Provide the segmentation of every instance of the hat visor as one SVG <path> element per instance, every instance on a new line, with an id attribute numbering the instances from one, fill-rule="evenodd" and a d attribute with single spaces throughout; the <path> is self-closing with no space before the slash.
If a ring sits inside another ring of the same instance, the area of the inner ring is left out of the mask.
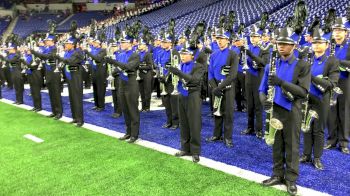
<path id="1" fill-rule="evenodd" d="M 262 36 L 258 33 L 252 33 L 248 36 L 253 37 L 260 37 Z"/>
<path id="2" fill-rule="evenodd" d="M 180 54 L 184 54 L 193 55 L 193 52 L 189 50 L 183 50 L 179 51 Z"/>
<path id="3" fill-rule="evenodd" d="M 322 38 L 316 37 L 317 38 L 313 38 L 312 43 L 327 43 L 330 41 Z"/>
<path id="4" fill-rule="evenodd" d="M 229 39 L 230 38 L 224 35 L 216 35 L 216 39 L 217 38 Z"/>
<path id="5" fill-rule="evenodd" d="M 121 39 L 120 42 L 123 43 L 131 43 L 131 40 L 125 39 Z"/>
<path id="6" fill-rule="evenodd" d="M 335 25 L 331 27 L 333 28 L 331 29 L 337 29 L 346 30 L 347 32 L 347 28 L 346 27 L 342 25 L 343 26 L 339 25 Z"/>
<path id="7" fill-rule="evenodd" d="M 283 37 L 284 38 L 277 39 L 276 42 L 278 44 L 288 44 L 295 45 L 296 44 L 295 41 L 289 38 Z"/>
<path id="8" fill-rule="evenodd" d="M 160 41 L 164 42 L 171 43 L 172 41 L 168 39 L 163 39 Z"/>

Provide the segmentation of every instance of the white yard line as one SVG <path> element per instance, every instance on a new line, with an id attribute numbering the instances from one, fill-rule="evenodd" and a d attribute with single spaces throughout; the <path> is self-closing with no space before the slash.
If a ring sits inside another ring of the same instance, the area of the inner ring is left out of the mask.
<path id="1" fill-rule="evenodd" d="M 37 143 L 41 143 L 45 141 L 44 140 L 35 136 L 30 134 L 27 134 L 23 136 L 23 137 L 33 141 Z"/>
<path id="2" fill-rule="evenodd" d="M 210 168 L 232 175 L 251 181 L 259 183 L 270 177 L 261 174 L 230 165 L 210 159 L 204 157 L 200 157 L 200 162 L 197 164 Z M 135 144 L 158 151 L 166 154 L 173 155 L 179 150 L 173 148 L 153 142 L 148 141 L 140 139 L 135 142 Z M 82 126 L 89 130 L 106 135 L 111 137 L 118 138 L 124 135 L 124 133 L 122 133 L 94 125 L 92 124 L 86 123 Z M 298 195 L 302 195 L 309 196 L 309 195 L 316 196 L 329 196 L 329 194 L 317 191 L 306 187 L 298 186 Z M 5 99 L 1 99 L 0 101 L 9 104 L 28 110 L 32 108 L 32 107 L 25 105 L 15 105 L 12 101 Z M 281 185 L 273 186 L 273 187 L 280 190 L 286 191 L 286 187 Z M 59 120 L 66 122 L 72 121 L 72 118 L 64 117 Z M 40 114 L 45 115 L 51 114 L 47 111 L 41 111 Z M 192 161 L 191 157 L 181 157 L 186 160 Z"/>

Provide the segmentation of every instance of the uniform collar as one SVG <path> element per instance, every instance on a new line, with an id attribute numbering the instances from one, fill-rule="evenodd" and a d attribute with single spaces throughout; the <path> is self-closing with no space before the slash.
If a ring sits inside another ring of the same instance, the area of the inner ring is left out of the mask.
<path id="1" fill-rule="evenodd" d="M 296 59 L 295 55 L 292 53 L 292 55 L 285 60 L 284 61 L 281 57 L 281 61 L 284 62 L 288 62 L 288 64 L 292 64 Z"/>
<path id="2" fill-rule="evenodd" d="M 322 56 L 318 57 L 315 56 L 315 60 L 323 62 L 326 58 L 327 56 L 325 52 Z"/>

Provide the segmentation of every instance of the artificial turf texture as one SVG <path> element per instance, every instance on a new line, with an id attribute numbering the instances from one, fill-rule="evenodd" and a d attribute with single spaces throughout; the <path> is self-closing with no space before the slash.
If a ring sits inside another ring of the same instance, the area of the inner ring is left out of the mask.
<path id="1" fill-rule="evenodd" d="M 136 145 L 130 144 L 96 133 L 60 121 L 56 121 L 35 113 L 11 106 L 0 102 L 0 191 L 0 195 L 139 195 L 285 195 L 284 192 L 271 188 L 267 188 L 252 182 L 198 165 L 188 161 L 180 159 Z M 26 134 L 32 134 L 44 140 L 40 145 L 22 136 Z"/>

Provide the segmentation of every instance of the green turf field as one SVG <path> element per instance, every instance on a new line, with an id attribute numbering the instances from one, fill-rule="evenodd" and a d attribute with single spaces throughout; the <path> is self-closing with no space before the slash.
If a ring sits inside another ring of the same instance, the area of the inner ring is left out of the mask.
<path id="1" fill-rule="evenodd" d="M 107 136 L 92 132 L 82 128 L 77 128 L 73 125 L 51 119 L 38 114 L 11 106 L 0 102 L 0 195 L 139 195 L 264 195 L 283 195 L 287 193 L 271 188 L 267 188 L 252 182 L 198 165 L 191 162 L 168 155 L 133 144 L 129 144 Z M 41 145 L 22 137 L 26 134 L 32 134 L 45 140 Z"/>

